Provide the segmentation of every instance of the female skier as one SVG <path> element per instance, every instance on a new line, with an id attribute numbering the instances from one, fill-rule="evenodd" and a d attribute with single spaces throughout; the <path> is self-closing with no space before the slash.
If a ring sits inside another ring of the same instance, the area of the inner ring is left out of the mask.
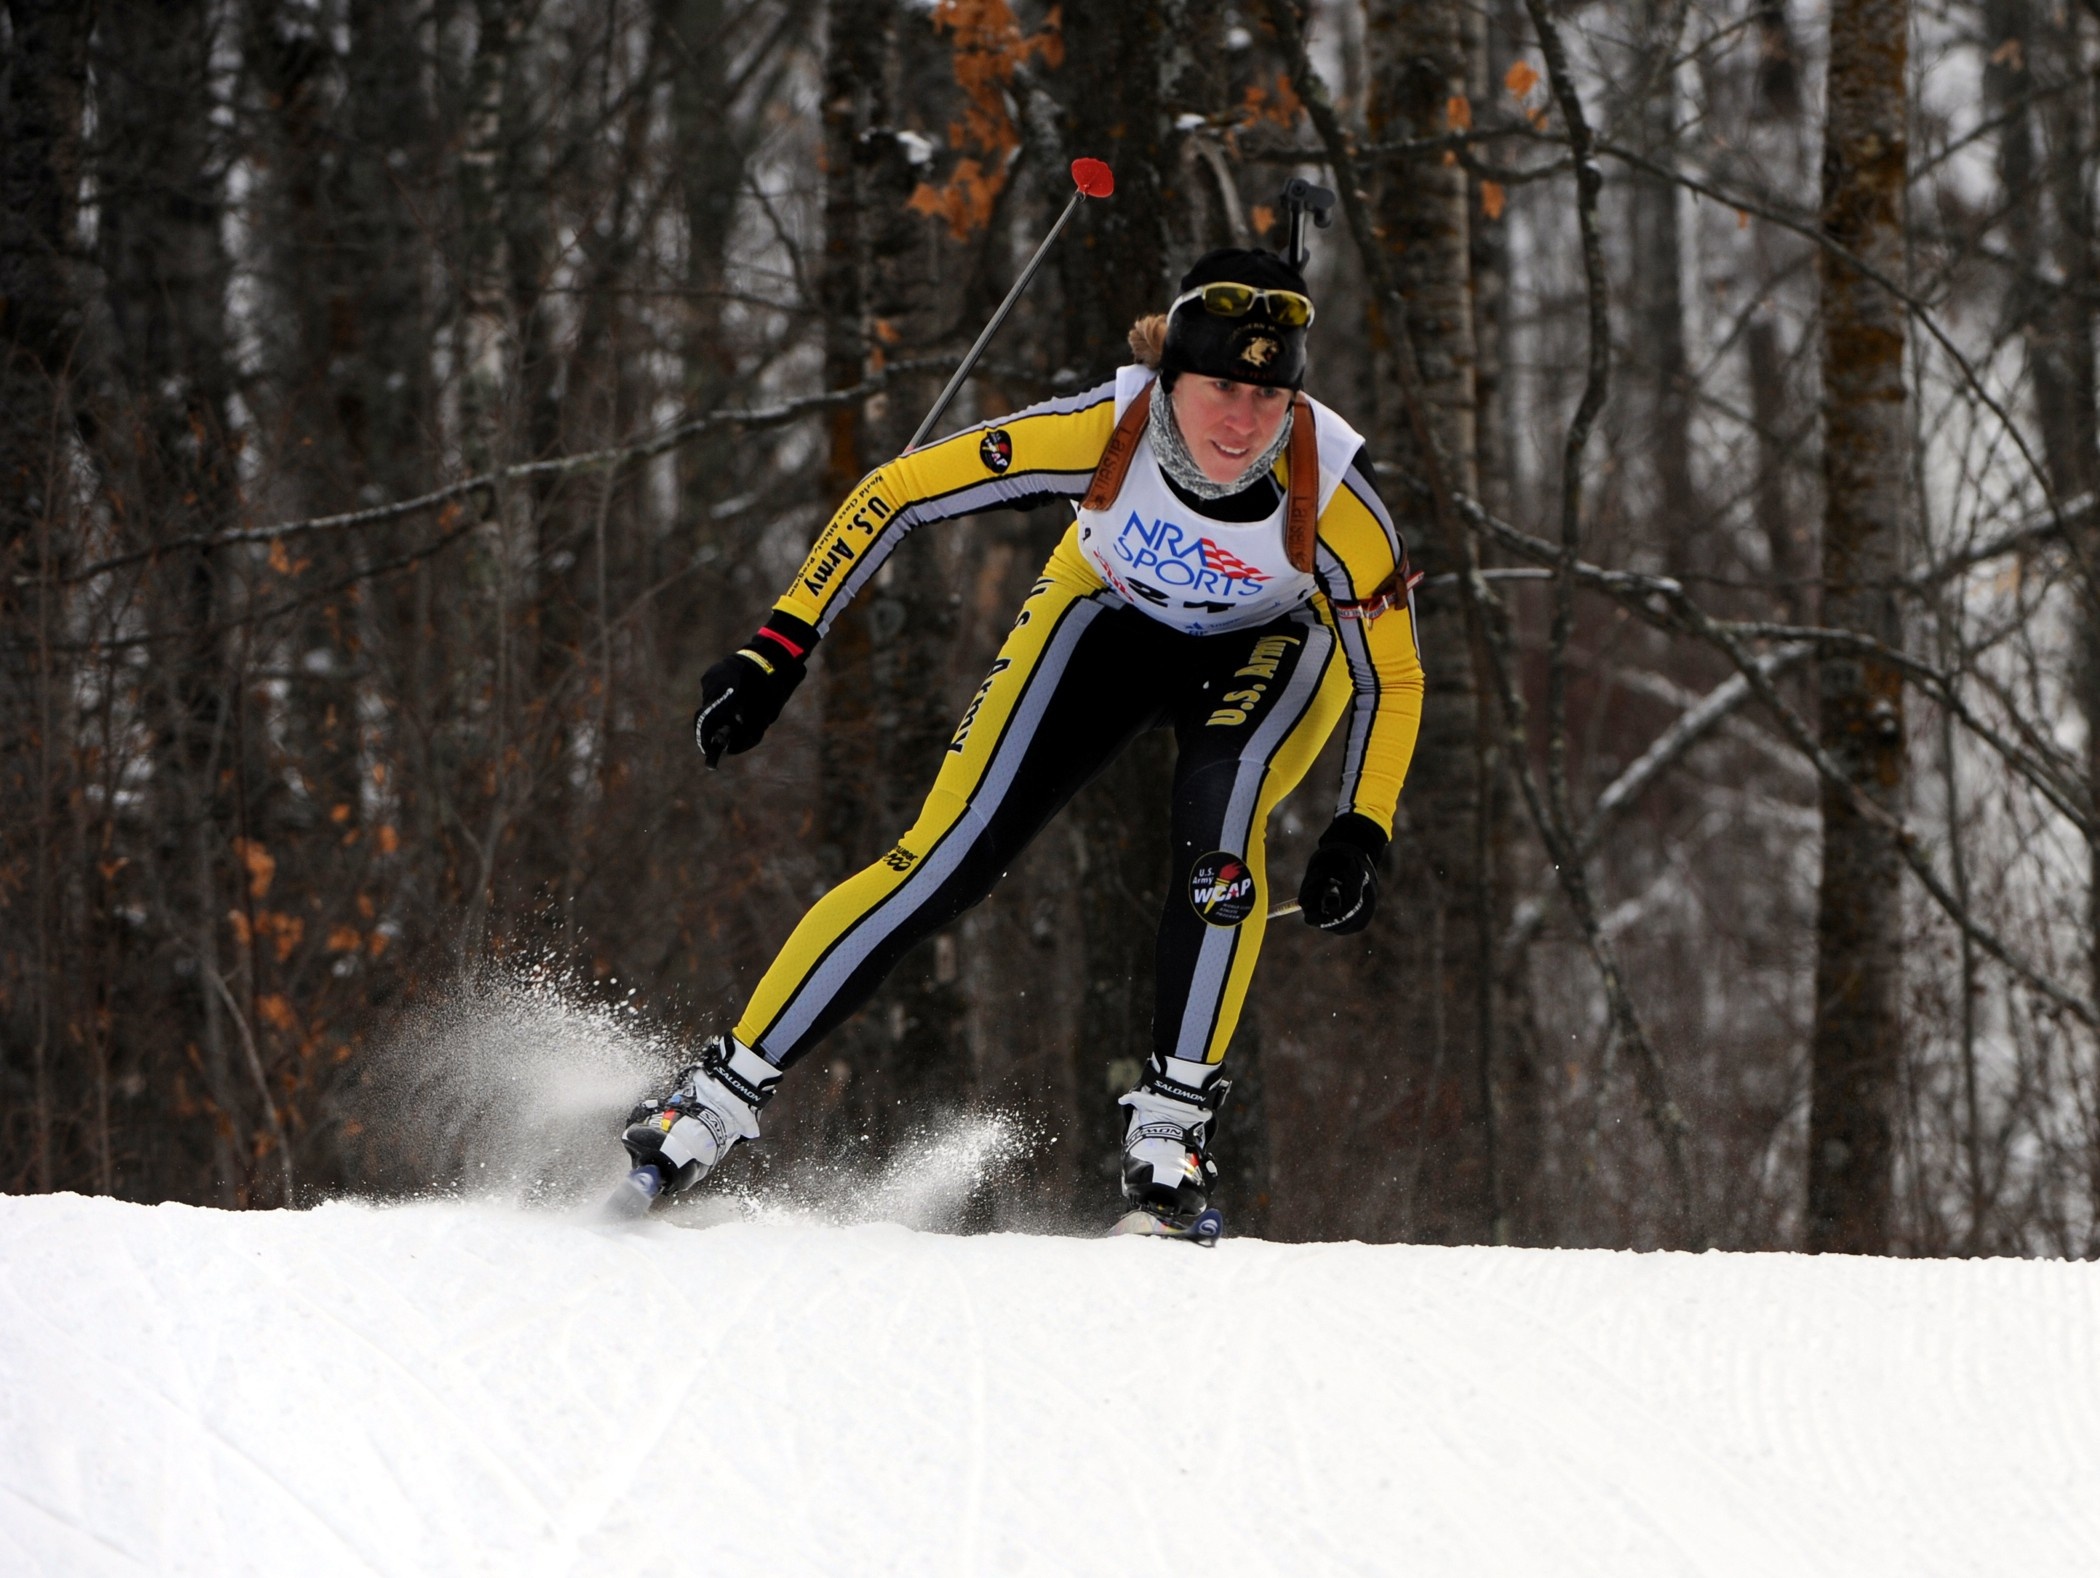
<path id="1" fill-rule="evenodd" d="M 1029 840 L 1141 730 L 1171 725 L 1178 745 L 1171 811 L 1174 871 L 1160 927 L 1153 1053 L 1127 1106 L 1122 1189 L 1163 1230 L 1186 1230 L 1208 1203 L 1211 1124 L 1227 1087 L 1222 1067 L 1263 939 L 1269 904 L 1264 864 L 1266 822 L 1347 715 L 1340 801 L 1297 891 L 1306 922 L 1337 934 L 1361 930 L 1374 912 L 1376 873 L 1418 731 L 1423 687 L 1404 546 L 1373 486 L 1362 437 L 1301 389 L 1313 306 L 1298 270 L 1268 251 L 1220 249 L 1197 261 L 1165 314 L 1131 330 L 1139 362 L 1089 392 L 1035 406 L 900 456 L 869 475 L 833 516 L 786 593 L 748 645 L 707 671 L 694 733 L 709 765 L 756 745 L 803 677 L 810 650 L 914 527 L 1055 495 L 1077 500 L 1076 517 L 1034 584 L 998 657 L 963 714 L 919 818 L 888 853 L 823 897 L 798 924 L 729 1034 L 712 1038 L 669 1096 L 638 1107 L 622 1137 L 632 1156 L 674 1192 L 698 1183 L 756 1123 L 781 1074 L 860 1006 L 908 949 L 983 898 Z"/>

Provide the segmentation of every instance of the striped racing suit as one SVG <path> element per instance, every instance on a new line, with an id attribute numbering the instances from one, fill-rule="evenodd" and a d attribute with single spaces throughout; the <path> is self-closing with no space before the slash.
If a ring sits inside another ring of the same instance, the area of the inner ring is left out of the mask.
<path id="1" fill-rule="evenodd" d="M 1337 814 L 1357 813 L 1388 833 L 1419 727 L 1423 682 L 1402 542 L 1371 481 L 1361 436 L 1313 400 L 1319 471 L 1316 554 L 1309 572 L 1290 564 L 1282 537 L 1288 460 L 1238 493 L 1204 504 L 1174 486 L 1141 444 L 1109 509 L 1081 510 L 1034 583 L 998 656 L 962 715 L 920 816 L 884 855 L 831 891 L 806 914 L 754 991 L 734 1034 L 776 1066 L 788 1066 L 863 1003 L 909 948 L 983 898 L 1029 840 L 1142 730 L 1171 726 L 1179 744 L 1171 807 L 1174 866 L 1160 929 L 1155 1054 L 1210 1066 L 1222 1060 L 1244 1003 L 1267 923 L 1266 821 L 1303 777 L 1338 724 L 1347 730 Z M 1119 416 L 1155 375 L 1132 366 L 1108 384 L 969 429 L 881 466 L 839 507 L 776 608 L 821 635 L 909 532 L 922 525 L 1053 496 L 1083 499 Z"/>

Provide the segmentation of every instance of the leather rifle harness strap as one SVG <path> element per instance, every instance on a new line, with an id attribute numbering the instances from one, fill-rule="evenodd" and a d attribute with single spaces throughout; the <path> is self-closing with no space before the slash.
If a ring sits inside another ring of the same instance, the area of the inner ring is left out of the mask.
<path id="1" fill-rule="evenodd" d="M 1319 474 L 1317 433 L 1313 412 L 1305 395 L 1300 390 L 1292 395 L 1293 427 L 1287 443 L 1288 475 L 1285 533 L 1286 555 L 1293 568 L 1308 574 L 1314 570 L 1319 506 Z"/>
<path id="2" fill-rule="evenodd" d="M 1287 444 L 1288 480 L 1286 492 L 1285 549 L 1291 566 L 1304 573 L 1313 572 L 1319 508 L 1317 435 L 1311 406 L 1303 392 L 1293 392 L 1293 428 Z M 1084 510 L 1103 513 L 1114 505 L 1148 421 L 1156 381 L 1138 392 L 1117 422 L 1082 503 Z"/>

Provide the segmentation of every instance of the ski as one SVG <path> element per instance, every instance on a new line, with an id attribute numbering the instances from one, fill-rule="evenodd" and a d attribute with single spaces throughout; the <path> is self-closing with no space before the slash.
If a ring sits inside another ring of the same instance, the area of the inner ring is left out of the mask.
<path id="1" fill-rule="evenodd" d="M 1109 1236 L 1154 1236 L 1190 1242 L 1202 1247 L 1214 1247 L 1224 1235 L 1224 1220 L 1221 1212 L 1211 1206 L 1184 1223 L 1142 1209 L 1131 1211 L 1116 1222 L 1109 1231 Z"/>

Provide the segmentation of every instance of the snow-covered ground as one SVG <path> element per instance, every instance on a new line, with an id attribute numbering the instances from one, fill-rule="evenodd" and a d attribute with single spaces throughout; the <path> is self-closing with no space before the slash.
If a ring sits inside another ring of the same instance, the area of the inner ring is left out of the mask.
<path id="1" fill-rule="evenodd" d="M 0 1199 L 0 1573 L 815 1574 L 1171 1573 L 2068 1575 L 2100 1573 L 2100 1266 L 1227 1243 L 1213 1252 L 1159 1241 L 939 1234 L 771 1218 L 604 1233 L 561 1213 L 461 1202 L 241 1215 L 65 1196 Z"/>

